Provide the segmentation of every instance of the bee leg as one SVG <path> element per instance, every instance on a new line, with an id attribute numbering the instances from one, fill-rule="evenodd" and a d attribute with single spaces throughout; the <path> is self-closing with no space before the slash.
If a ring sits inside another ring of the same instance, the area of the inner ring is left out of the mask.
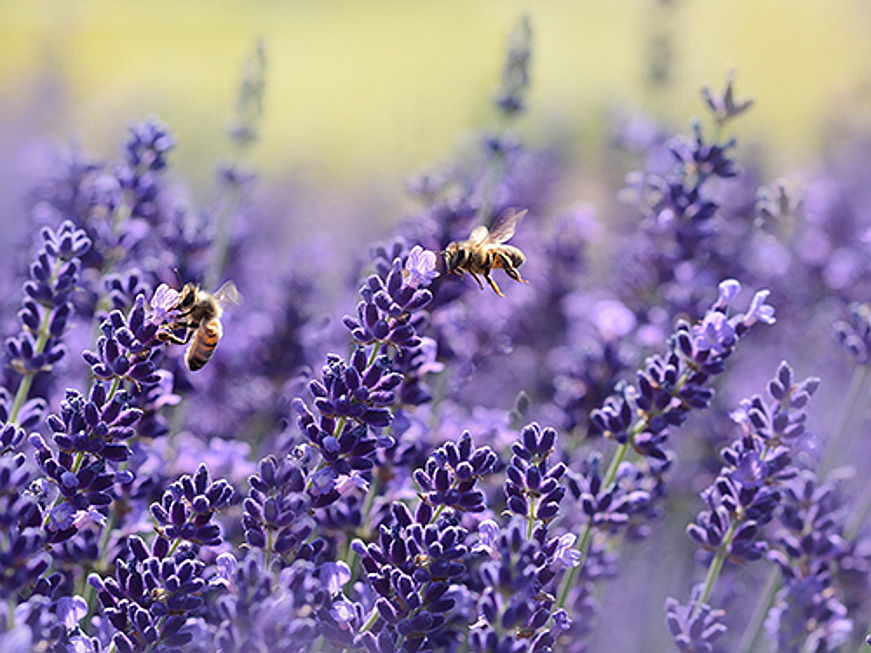
<path id="1" fill-rule="evenodd" d="M 483 284 L 480 279 L 477 275 L 476 273 L 469 271 L 469 273 L 472 277 L 477 283 L 483 292 L 484 288 Z"/>
<path id="2" fill-rule="evenodd" d="M 499 256 L 503 268 L 508 276 L 512 279 L 518 282 L 523 283 L 528 283 L 528 281 L 522 278 L 518 270 L 512 265 L 510 260 L 503 255 Z"/>
<path id="3" fill-rule="evenodd" d="M 173 344 L 186 345 L 190 340 L 190 335 L 187 335 L 185 338 L 181 338 L 170 333 L 162 333 L 158 335 L 158 340 L 162 342 L 169 342 Z"/>
<path id="4" fill-rule="evenodd" d="M 487 280 L 489 284 L 498 296 L 503 297 L 505 296 L 501 291 L 499 287 L 495 281 L 490 275 L 489 271 L 484 274 L 485 279 Z"/>
<path id="5" fill-rule="evenodd" d="M 172 333 L 171 330 L 162 330 L 158 332 L 157 339 L 162 342 L 169 342 L 173 344 L 186 345 L 191 339 L 194 332 L 188 325 L 180 324 L 175 324 L 174 328 L 183 328 L 187 329 L 184 338 L 179 337 Z"/>

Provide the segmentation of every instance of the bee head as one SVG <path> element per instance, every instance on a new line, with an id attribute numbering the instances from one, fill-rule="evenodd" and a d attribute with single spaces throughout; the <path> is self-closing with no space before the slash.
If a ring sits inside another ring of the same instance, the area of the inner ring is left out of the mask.
<path id="1" fill-rule="evenodd" d="M 461 247 L 456 243 L 449 244 L 444 252 L 446 268 L 447 273 L 452 273 L 459 269 L 466 262 L 468 255 L 465 249 Z"/>
<path id="2" fill-rule="evenodd" d="M 180 294 L 176 308 L 179 309 L 187 309 L 193 306 L 195 302 L 198 293 L 198 289 L 196 285 L 192 283 L 186 283 Z"/>

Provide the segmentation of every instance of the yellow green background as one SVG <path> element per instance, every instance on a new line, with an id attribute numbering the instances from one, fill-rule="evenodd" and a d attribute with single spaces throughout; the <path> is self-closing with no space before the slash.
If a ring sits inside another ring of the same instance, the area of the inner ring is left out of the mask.
<path id="1" fill-rule="evenodd" d="M 76 136 L 85 149 L 107 155 L 116 151 L 125 126 L 133 119 L 155 113 L 170 125 L 178 136 L 177 166 L 190 180 L 208 179 L 211 161 L 228 150 L 222 131 L 230 119 L 242 61 L 259 35 L 265 39 L 269 60 L 267 114 L 252 162 L 277 179 L 290 175 L 302 183 L 333 185 L 334 189 L 377 183 L 399 190 L 402 177 L 445 159 L 461 141 L 492 119 L 489 103 L 496 87 L 508 32 L 521 14 L 529 13 L 534 29 L 534 82 L 530 111 L 517 128 L 534 142 L 546 143 L 558 138 L 582 161 L 591 159 L 602 142 L 606 112 L 618 106 L 643 107 L 679 127 L 703 111 L 697 89 L 704 84 L 720 84 L 727 69 L 736 67 L 738 96 L 753 96 L 758 104 L 739 126 L 743 140 L 763 143 L 774 165 L 794 166 L 806 162 L 820 144 L 822 123 L 848 113 L 861 115 L 871 71 L 871 3 L 854 0 L 746 0 L 716 1 L 594 0 L 520 2 L 507 0 L 266 1 L 102 0 L 4 2 L 0 24 L 0 120 L 62 142 Z M 663 92 L 645 82 L 651 33 L 669 34 L 675 51 L 673 85 Z"/>

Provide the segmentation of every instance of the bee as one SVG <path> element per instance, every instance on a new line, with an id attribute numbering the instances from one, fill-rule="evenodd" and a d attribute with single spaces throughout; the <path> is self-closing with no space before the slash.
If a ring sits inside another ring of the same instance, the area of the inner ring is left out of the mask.
<path id="1" fill-rule="evenodd" d="M 478 275 L 481 274 L 498 296 L 505 297 L 490 272 L 496 268 L 502 268 L 511 279 L 523 283 L 529 283 L 521 277 L 518 269 L 527 259 L 519 248 L 505 244 L 514 234 L 518 223 L 528 211 L 524 211 L 514 212 L 499 220 L 491 232 L 486 226 L 480 225 L 473 230 L 467 240 L 453 242 L 448 245 L 444 253 L 447 272 L 462 277 L 467 271 L 483 291 L 484 287 Z"/>
<path id="2" fill-rule="evenodd" d="M 238 304 L 241 298 L 233 281 L 227 281 L 213 294 L 203 291 L 196 283 L 188 283 L 184 285 L 174 306 L 177 312 L 176 321 L 170 324 L 158 335 L 159 339 L 177 344 L 189 344 L 185 356 L 186 364 L 191 371 L 199 370 L 209 361 L 223 334 L 223 328 L 220 320 L 224 307 Z M 182 329 L 186 333 L 181 338 L 176 333 Z"/>

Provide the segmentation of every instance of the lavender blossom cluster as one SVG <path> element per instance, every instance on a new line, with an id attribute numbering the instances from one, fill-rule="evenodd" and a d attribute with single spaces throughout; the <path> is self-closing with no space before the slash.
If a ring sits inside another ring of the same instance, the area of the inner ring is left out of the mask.
<path id="1" fill-rule="evenodd" d="M 0 383 L 0 651 L 68 653 L 417 652 L 543 653 L 560 651 L 825 652 L 863 647 L 871 616 L 871 465 L 865 444 L 871 341 L 870 197 L 860 170 L 871 161 L 871 140 L 854 139 L 831 150 L 798 191 L 788 190 L 728 134 L 752 102 L 736 99 L 732 75 L 722 91 L 703 90 L 708 122 L 694 120 L 688 137 L 643 115 L 613 128 L 627 183 L 615 183 L 611 169 L 596 180 L 616 201 L 598 212 L 587 205 L 559 206 L 573 180 L 552 148 L 523 144 L 515 125 L 530 109 L 533 26 L 525 18 L 511 35 L 501 83 L 493 95 L 493 127 L 482 132 L 476 149 L 407 184 L 419 207 L 374 242 L 365 260 L 347 261 L 319 249 L 320 265 L 340 268 L 353 282 L 338 290 L 268 235 L 270 192 L 238 161 L 220 164 L 213 203 L 199 208 L 172 169 L 173 135 L 153 117 L 131 126 L 115 163 L 68 153 L 30 195 L 28 257 L 0 271 L 17 298 L 0 320 L 6 339 Z M 510 209 L 529 211 L 510 244 L 525 254 L 525 285 L 504 282 L 505 299 L 445 272 L 444 251 L 482 225 L 493 228 Z M 267 96 L 265 47 L 260 43 L 244 68 L 237 113 L 227 135 L 239 149 L 255 148 Z M 245 302 L 195 323 L 180 286 L 189 281 L 210 293 L 222 279 L 233 279 Z M 189 371 L 179 333 L 210 353 L 203 371 Z"/>

